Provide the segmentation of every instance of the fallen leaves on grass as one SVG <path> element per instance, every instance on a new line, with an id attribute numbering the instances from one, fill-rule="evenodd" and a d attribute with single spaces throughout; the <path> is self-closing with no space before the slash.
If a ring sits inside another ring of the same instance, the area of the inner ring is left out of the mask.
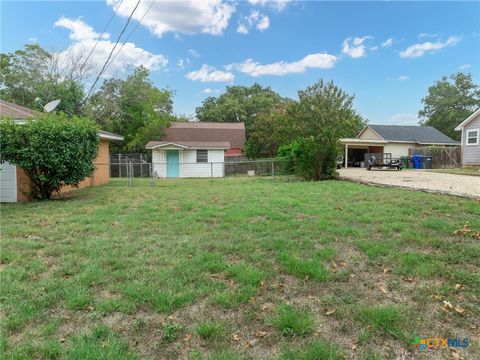
<path id="1" fill-rule="evenodd" d="M 192 334 L 188 333 L 187 333 L 183 339 L 184 342 L 188 342 L 192 337 Z"/>
<path id="2" fill-rule="evenodd" d="M 256 339 L 254 339 L 246 341 L 245 346 L 246 348 L 250 348 L 256 345 L 257 341 Z"/>
<path id="3" fill-rule="evenodd" d="M 449 348 L 451 352 L 453 358 L 459 360 L 463 360 L 463 358 L 458 352 L 456 348 L 451 347 Z"/>
<path id="4" fill-rule="evenodd" d="M 458 236 L 468 237 L 472 237 L 474 239 L 480 239 L 480 231 L 477 231 L 470 229 L 469 221 L 466 221 L 461 229 L 457 230 L 453 232 L 453 235 Z"/>
<path id="5" fill-rule="evenodd" d="M 267 312 L 268 311 L 272 310 L 274 306 L 272 303 L 265 303 L 261 305 L 261 311 Z"/>
<path id="6" fill-rule="evenodd" d="M 256 336 L 254 337 L 261 338 L 265 337 L 268 333 L 268 332 L 260 330 L 259 330 L 257 331 L 256 331 L 254 335 Z"/>
<path id="7" fill-rule="evenodd" d="M 381 292 L 385 294 L 388 294 L 388 291 L 386 287 L 382 286 L 381 285 L 380 290 Z"/>
<path id="8" fill-rule="evenodd" d="M 240 341 L 240 336 L 237 334 L 232 334 L 232 339 L 235 341 Z"/>
<path id="9" fill-rule="evenodd" d="M 465 286 L 461 284 L 455 284 L 455 289 L 459 290 L 460 289 L 465 289 Z"/>
<path id="10" fill-rule="evenodd" d="M 444 300 L 446 301 L 443 301 L 443 309 L 447 311 L 451 311 L 453 308 L 452 304 L 448 301 Z"/>
<path id="11" fill-rule="evenodd" d="M 326 315 L 328 316 L 334 314 L 336 311 L 336 309 L 332 308 L 328 308 L 330 309 L 326 309 L 325 314 Z"/>
<path id="12" fill-rule="evenodd" d="M 466 311 L 467 310 L 460 305 L 458 305 L 455 307 L 455 311 L 461 315 L 463 316 L 465 313 Z"/>

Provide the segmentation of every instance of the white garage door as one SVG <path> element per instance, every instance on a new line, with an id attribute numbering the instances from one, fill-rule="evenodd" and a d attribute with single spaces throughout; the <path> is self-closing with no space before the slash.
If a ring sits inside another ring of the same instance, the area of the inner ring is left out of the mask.
<path id="1" fill-rule="evenodd" d="M 0 164 L 0 202 L 17 202 L 17 195 L 16 172 L 16 166 L 10 164 L 6 162 Z"/>

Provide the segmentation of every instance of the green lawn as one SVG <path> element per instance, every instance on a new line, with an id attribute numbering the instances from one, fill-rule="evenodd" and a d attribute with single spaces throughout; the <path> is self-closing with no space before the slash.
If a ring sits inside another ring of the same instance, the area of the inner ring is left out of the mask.
<path id="1" fill-rule="evenodd" d="M 479 358 L 480 278 L 480 240 L 469 235 L 480 230 L 480 205 L 479 201 L 403 190 L 372 187 L 342 181 L 306 182 L 261 178 L 229 178 L 213 180 L 157 181 L 154 188 L 146 181 L 136 180 L 136 187 L 113 181 L 111 185 L 75 191 L 69 199 L 25 204 L 3 205 L 1 211 L 1 351 L 6 359 L 302 359 L 365 359 L 430 358 L 432 351 L 417 349 L 410 344 L 415 337 L 469 337 L 470 346 L 457 352 L 465 359 Z M 466 236 L 452 235 L 468 221 L 470 230 Z M 451 351 L 435 352 L 436 357 L 451 358 Z"/>

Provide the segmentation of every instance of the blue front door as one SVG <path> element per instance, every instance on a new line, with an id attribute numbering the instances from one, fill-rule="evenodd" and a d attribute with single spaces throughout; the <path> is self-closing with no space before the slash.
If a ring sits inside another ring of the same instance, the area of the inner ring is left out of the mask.
<path id="1" fill-rule="evenodd" d="M 174 178 L 179 177 L 179 151 L 177 150 L 167 150 L 167 177 L 172 177 Z"/>

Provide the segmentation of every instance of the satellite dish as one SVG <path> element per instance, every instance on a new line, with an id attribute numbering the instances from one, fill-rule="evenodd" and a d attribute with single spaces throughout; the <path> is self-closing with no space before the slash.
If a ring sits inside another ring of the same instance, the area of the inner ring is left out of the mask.
<path id="1" fill-rule="evenodd" d="M 49 113 L 55 109 L 59 104 L 62 101 L 60 100 L 55 100 L 46 104 L 43 108 L 45 112 Z"/>

